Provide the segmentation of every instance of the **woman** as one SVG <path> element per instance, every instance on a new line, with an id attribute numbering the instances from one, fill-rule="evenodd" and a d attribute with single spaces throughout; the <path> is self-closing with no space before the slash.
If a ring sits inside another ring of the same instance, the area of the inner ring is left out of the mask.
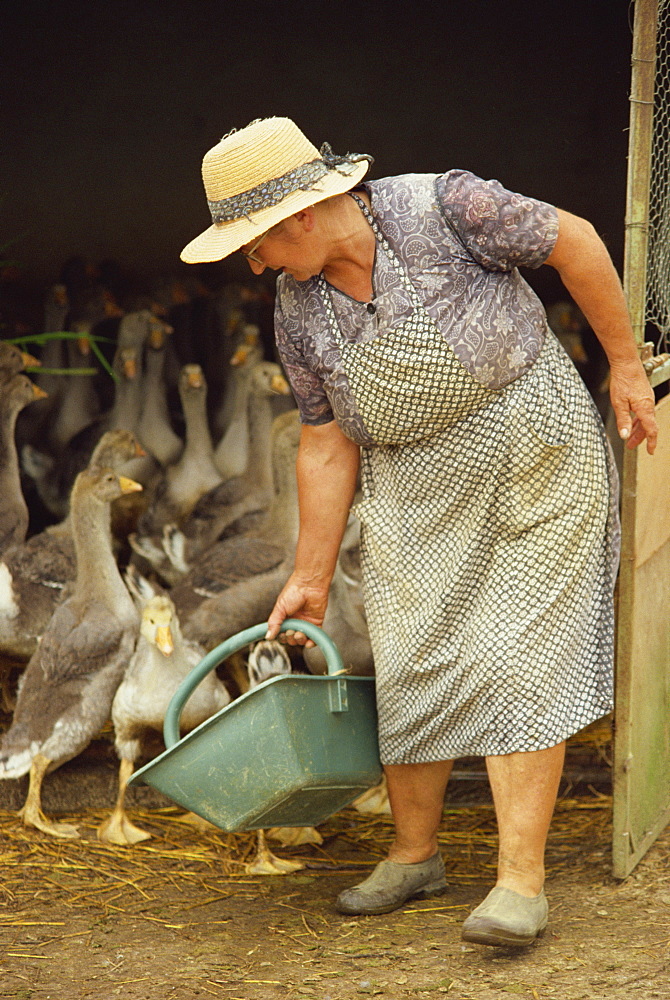
<path id="1" fill-rule="evenodd" d="M 341 893 L 336 906 L 344 913 L 382 913 L 447 886 L 436 837 L 453 758 L 468 755 L 485 756 L 499 825 L 498 883 L 464 923 L 463 939 L 490 944 L 527 945 L 546 927 L 548 908 L 543 889 L 545 842 L 559 784 L 567 737 L 612 709 L 613 589 L 618 557 L 617 483 L 605 432 L 584 385 L 548 328 L 544 310 L 516 267 L 554 266 L 604 346 L 611 368 L 611 396 L 620 434 L 633 448 L 646 437 L 650 453 L 655 445 L 654 399 L 637 353 L 619 280 L 605 247 L 588 222 L 458 169 L 441 175 L 405 175 L 361 184 L 370 157 L 318 152 L 289 119 L 261 120 L 227 136 L 203 158 L 203 177 L 214 224 L 181 254 L 189 262 L 219 259 L 240 248 L 254 273 L 279 269 L 275 318 L 277 343 L 304 423 L 298 460 L 301 529 L 294 569 L 269 617 L 269 638 L 289 615 L 322 624 L 329 588 L 360 468 L 364 499 L 354 508 L 361 522 L 364 593 L 375 660 L 380 748 L 397 835 L 387 857 L 363 883 Z M 307 643 L 297 631 L 287 641 Z"/>

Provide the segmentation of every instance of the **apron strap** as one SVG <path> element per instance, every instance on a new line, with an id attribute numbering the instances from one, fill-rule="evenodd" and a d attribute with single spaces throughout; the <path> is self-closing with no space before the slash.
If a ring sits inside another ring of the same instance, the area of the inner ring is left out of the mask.
<path id="1" fill-rule="evenodd" d="M 389 260 L 401 279 L 405 288 L 408 292 L 415 307 L 423 308 L 423 305 L 405 267 L 388 242 L 376 220 L 361 197 L 352 191 L 348 191 L 347 193 L 358 205 L 370 225 L 377 240 L 384 250 Z"/>
<path id="2" fill-rule="evenodd" d="M 376 238 L 393 267 L 398 274 L 415 308 L 424 310 L 423 304 L 410 278 L 406 268 L 400 260 L 388 242 L 376 220 L 361 197 L 350 190 L 347 194 L 357 203 L 371 227 Z M 330 288 L 322 273 L 319 277 L 319 284 L 328 317 L 339 346 L 342 347 L 344 341 L 341 334 L 332 302 Z"/>

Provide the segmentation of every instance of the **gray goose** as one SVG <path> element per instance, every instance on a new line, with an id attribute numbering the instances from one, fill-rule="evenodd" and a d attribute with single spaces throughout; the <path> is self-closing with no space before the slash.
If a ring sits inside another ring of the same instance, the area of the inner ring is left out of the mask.
<path id="1" fill-rule="evenodd" d="M 203 495 L 198 501 L 180 529 L 176 525 L 168 524 L 163 527 L 163 546 L 176 572 L 173 582 L 188 571 L 199 556 L 225 532 L 240 533 L 260 527 L 273 499 L 274 485 L 272 470 L 272 429 L 273 419 L 272 400 L 277 394 L 289 395 L 289 387 L 277 363 L 261 362 L 253 366 L 247 402 L 250 445 L 248 468 L 244 474 L 227 479 Z"/>
<path id="2" fill-rule="evenodd" d="M 27 533 L 29 522 L 29 511 L 22 491 L 20 471 L 15 438 L 16 423 L 20 411 L 32 401 L 45 397 L 45 393 L 24 374 L 17 373 L 0 385 L 0 554 L 23 541 Z"/>
<path id="3" fill-rule="evenodd" d="M 291 672 L 291 663 L 285 648 L 278 642 L 264 640 L 255 644 L 250 651 L 247 665 L 250 690 L 273 677 Z M 302 863 L 277 857 L 267 846 L 265 831 L 259 828 L 256 832 L 256 853 L 253 860 L 245 865 L 246 872 L 250 874 L 264 875 L 289 874 L 305 867 Z M 323 838 L 314 830 L 313 836 L 299 842 L 321 842 Z M 281 833 L 277 829 L 274 833 Z"/>
<path id="4" fill-rule="evenodd" d="M 292 410 L 276 418 L 273 424 L 273 470 L 276 493 L 265 524 L 256 535 L 233 536 L 218 543 L 205 553 L 185 578 L 172 588 L 170 593 L 178 611 L 184 635 L 210 649 L 234 634 L 267 619 L 277 596 L 292 569 L 298 532 L 298 508 L 295 463 L 300 434 L 298 411 Z"/>
<path id="5" fill-rule="evenodd" d="M 133 322 L 139 314 L 130 314 L 121 321 L 119 333 L 119 343 L 115 352 L 112 367 L 118 380 L 115 384 L 114 401 L 111 408 L 96 418 L 70 438 L 57 461 L 51 456 L 43 454 L 31 446 L 24 446 L 21 457 L 24 468 L 34 479 L 38 494 L 47 508 L 59 519 L 67 516 L 69 497 L 76 475 L 87 466 L 97 443 L 107 430 L 118 428 L 134 432 L 142 405 L 142 353 L 143 343 L 133 344 L 133 337 L 139 338 L 146 324 Z"/>
<path id="6" fill-rule="evenodd" d="M 16 345 L 8 341 L 4 341 L 0 340 L 0 387 L 10 380 L 16 375 L 24 371 L 26 367 L 39 366 L 41 362 L 29 354 L 23 351 Z"/>
<path id="7" fill-rule="evenodd" d="M 140 616 L 118 570 L 111 546 L 110 502 L 128 492 L 141 489 L 141 485 L 119 476 L 109 468 L 97 467 L 80 472 L 73 487 L 71 516 L 77 563 L 77 578 L 71 595 L 57 607 L 20 681 L 17 702 L 11 726 L 0 741 L 0 778 L 15 778 L 31 773 L 27 799 L 19 815 L 24 824 L 58 837 L 75 837 L 79 834 L 74 826 L 51 822 L 41 811 L 41 787 L 44 775 L 79 754 L 107 721 L 112 701 L 136 642 Z"/>
<path id="8" fill-rule="evenodd" d="M 69 515 L 59 523 L 48 527 L 5 554 L 0 566 L 0 654 L 17 661 L 28 660 L 35 651 L 39 636 L 44 632 L 55 609 L 62 599 L 68 584 L 76 577 L 75 547 Z M 133 435 L 129 431 L 115 430 L 105 433 L 94 450 L 89 468 L 105 465 L 117 470 L 139 451 Z"/>

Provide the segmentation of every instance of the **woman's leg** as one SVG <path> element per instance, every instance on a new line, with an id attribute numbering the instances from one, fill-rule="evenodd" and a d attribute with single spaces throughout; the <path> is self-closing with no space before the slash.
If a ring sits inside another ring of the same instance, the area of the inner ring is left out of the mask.
<path id="1" fill-rule="evenodd" d="M 393 765 L 384 766 L 389 797 L 395 828 L 395 839 L 387 857 L 394 862 L 409 864 L 427 860 L 437 852 L 437 834 L 442 816 L 445 792 L 453 761 L 438 761 L 426 763 Z"/>
<path id="2" fill-rule="evenodd" d="M 361 883 L 339 894 L 336 904 L 338 911 L 349 914 L 373 914 L 389 912 L 404 904 L 407 900 L 442 893 L 446 888 L 444 864 L 437 845 L 437 833 L 442 816 L 445 790 L 451 769 L 451 760 L 421 764 L 409 764 L 385 766 L 389 798 L 395 826 L 395 839 L 387 858 L 378 864 L 370 876 Z"/>
<path id="3" fill-rule="evenodd" d="M 546 840 L 555 805 L 565 754 L 565 741 L 555 746 L 544 750 L 486 757 L 486 763 L 495 806 L 499 835 L 498 878 L 497 885 L 529 897 L 535 896 L 542 890 L 544 879 L 544 859 Z"/>

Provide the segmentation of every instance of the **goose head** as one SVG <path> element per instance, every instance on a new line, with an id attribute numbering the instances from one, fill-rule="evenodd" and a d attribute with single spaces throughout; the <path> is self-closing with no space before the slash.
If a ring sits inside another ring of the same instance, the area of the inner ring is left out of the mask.
<path id="1" fill-rule="evenodd" d="M 249 655 L 247 666 L 250 688 L 254 688 L 264 681 L 276 676 L 291 673 L 291 662 L 284 646 L 275 640 L 262 640 L 253 646 Z"/>

